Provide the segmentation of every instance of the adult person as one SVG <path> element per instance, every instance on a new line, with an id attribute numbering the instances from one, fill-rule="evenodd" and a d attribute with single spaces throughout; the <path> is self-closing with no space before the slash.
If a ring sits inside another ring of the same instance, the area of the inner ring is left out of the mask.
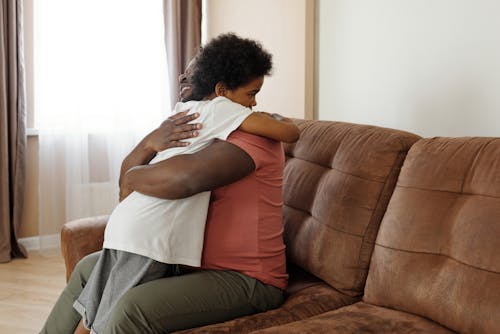
<path id="1" fill-rule="evenodd" d="M 210 197 L 209 190 L 182 199 L 172 200 L 159 198 L 134 191 L 116 206 L 110 216 L 105 230 L 103 250 L 85 287 L 73 306 L 82 315 L 84 327 L 91 329 L 91 333 L 101 333 L 108 322 L 114 306 L 121 296 L 132 287 L 164 276 L 171 271 L 171 263 L 200 267 L 204 242 L 205 225 Z M 265 113 L 253 112 L 251 108 L 256 104 L 256 96 L 261 90 L 265 76 L 270 74 L 272 67 L 272 56 L 256 41 L 239 37 L 234 34 L 222 34 L 208 42 L 196 55 L 196 65 L 191 78 L 193 90 L 198 96 L 203 96 L 202 100 L 176 103 L 174 113 L 189 110 L 200 115 L 199 120 L 203 125 L 200 135 L 189 140 L 189 146 L 159 152 L 148 165 L 157 164 L 178 154 L 191 154 L 207 146 L 215 139 L 226 140 L 230 133 L 237 129 L 278 141 L 295 141 L 298 136 L 298 127 L 291 120 L 278 120 Z"/>
<path id="2" fill-rule="evenodd" d="M 167 277 L 139 285 L 126 293 L 115 307 L 109 322 L 103 333 L 158 333 L 216 322 L 277 307 L 283 301 L 282 291 L 286 286 L 286 274 L 281 219 L 281 181 L 283 165 L 283 152 L 279 143 L 245 133 L 237 132 L 230 136 L 226 142 L 218 141 L 197 153 L 173 157 L 158 164 L 144 166 L 162 149 L 183 145 L 178 140 L 195 135 L 200 125 L 185 124 L 195 117 L 179 113 L 143 139 L 124 161 L 122 171 L 128 171 L 131 167 L 144 165 L 122 175 L 120 189 L 135 190 L 147 195 L 169 199 L 182 198 L 207 190 L 222 187 L 213 191 L 205 234 L 205 245 L 201 269 L 176 276 Z M 97 259 L 97 253 L 85 258 L 77 265 L 68 285 L 53 310 L 44 328 L 44 333 L 68 333 L 75 327 L 79 320 L 67 303 L 74 301 L 85 284 Z"/>

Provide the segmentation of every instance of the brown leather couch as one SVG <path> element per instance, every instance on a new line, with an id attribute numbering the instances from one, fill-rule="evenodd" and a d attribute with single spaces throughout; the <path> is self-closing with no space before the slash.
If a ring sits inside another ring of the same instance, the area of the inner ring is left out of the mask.
<path id="1" fill-rule="evenodd" d="M 280 308 L 218 324 L 182 331 L 186 333 L 365 333 L 500 333 L 500 138 L 438 138 L 422 139 L 414 134 L 385 128 L 336 122 L 298 120 L 301 136 L 297 144 L 285 146 L 287 161 L 284 173 L 284 224 L 290 282 L 285 303 Z M 81 257 L 100 248 L 107 216 L 68 222 L 62 229 L 62 248 L 68 275 Z"/>

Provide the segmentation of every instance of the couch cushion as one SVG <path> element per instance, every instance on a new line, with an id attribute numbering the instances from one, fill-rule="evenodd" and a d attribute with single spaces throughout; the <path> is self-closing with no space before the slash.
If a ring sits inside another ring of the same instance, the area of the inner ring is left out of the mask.
<path id="1" fill-rule="evenodd" d="M 397 309 L 424 316 L 457 331 L 467 333 L 500 333 L 500 138 L 434 138 L 419 141 L 410 150 L 379 232 L 366 286 L 364 300 L 369 303 Z"/>
<path id="2" fill-rule="evenodd" d="M 212 334 L 225 333 L 246 333 L 258 330 L 309 318 L 313 316 L 351 304 L 359 300 L 359 298 L 347 296 L 337 291 L 324 283 L 321 283 L 301 290 L 290 295 L 285 302 L 280 308 L 265 312 L 252 315 L 221 323 L 183 331 L 175 333 L 188 333 L 192 334 L 199 333 L 208 333 Z"/>
<path id="3" fill-rule="evenodd" d="M 80 219 L 69 222 L 63 225 L 61 232 L 61 251 L 65 261 L 66 273 L 66 280 L 68 281 L 74 268 L 80 259 L 89 254 L 102 249 L 104 238 L 104 232 L 109 216 L 105 215 L 103 216 L 99 216 Z"/>
<path id="4" fill-rule="evenodd" d="M 363 291 L 369 263 L 379 225 L 394 187 L 403 161 L 411 145 L 420 138 L 416 135 L 400 131 L 372 126 L 322 121 L 297 121 L 302 134 L 297 144 L 285 146 L 287 159 L 284 175 L 284 204 L 285 240 L 288 260 L 323 280 L 336 289 L 351 296 L 360 296 Z"/>
<path id="5" fill-rule="evenodd" d="M 252 332 L 252 333 L 273 334 L 281 333 L 286 334 L 320 333 L 343 334 L 378 333 L 391 334 L 416 334 L 420 333 L 425 334 L 429 333 L 438 334 L 450 334 L 454 332 L 432 321 L 412 314 L 375 306 L 360 302 L 355 304 L 333 311 L 322 314 L 303 321 L 299 321 L 285 325 Z"/>

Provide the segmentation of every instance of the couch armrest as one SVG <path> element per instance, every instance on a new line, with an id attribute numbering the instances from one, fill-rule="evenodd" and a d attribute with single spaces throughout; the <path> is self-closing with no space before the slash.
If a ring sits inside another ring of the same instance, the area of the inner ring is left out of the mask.
<path id="1" fill-rule="evenodd" d="M 104 236 L 104 230 L 108 220 L 109 216 L 105 215 L 106 216 L 100 216 L 80 219 L 69 222 L 63 225 L 61 232 L 61 249 L 66 268 L 66 279 L 68 280 L 75 266 L 82 257 L 102 249 L 102 247 Z"/>

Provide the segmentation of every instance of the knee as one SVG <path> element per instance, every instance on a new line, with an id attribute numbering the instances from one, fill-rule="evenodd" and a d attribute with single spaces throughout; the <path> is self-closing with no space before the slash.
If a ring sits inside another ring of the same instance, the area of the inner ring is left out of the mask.
<path id="1" fill-rule="evenodd" d="M 88 279 L 98 259 L 100 251 L 96 253 L 93 253 L 86 256 L 81 259 L 76 265 L 71 275 L 70 280 L 76 280 L 80 282 L 80 283 L 84 285 Z"/>
<path id="2" fill-rule="evenodd" d="M 68 282 L 65 292 L 71 294 L 75 300 L 80 294 L 86 284 L 98 257 L 94 255 L 95 253 L 85 257 L 78 262 L 73 271 Z"/>
<path id="3" fill-rule="evenodd" d="M 126 293 L 117 303 L 113 308 L 109 321 L 104 332 L 106 334 L 115 334 L 138 333 L 153 333 L 153 332 L 146 315 L 142 307 L 135 297 L 131 293 Z"/>

